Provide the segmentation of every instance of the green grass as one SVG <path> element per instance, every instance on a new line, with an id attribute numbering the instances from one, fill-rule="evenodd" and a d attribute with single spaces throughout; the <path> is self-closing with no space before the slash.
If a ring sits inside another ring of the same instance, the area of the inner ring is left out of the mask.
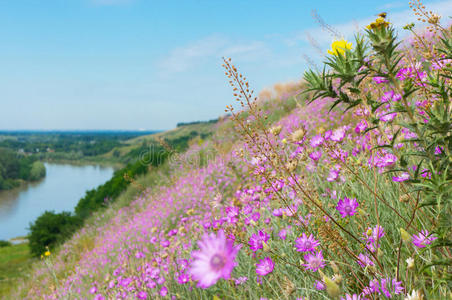
<path id="1" fill-rule="evenodd" d="M 11 284 L 14 282 L 23 277 L 28 271 L 31 265 L 34 260 L 31 256 L 29 250 L 28 243 L 20 243 L 22 244 L 13 245 L 5 247 L 0 248 L 0 298 L 9 293 L 9 291 L 17 284 Z"/>

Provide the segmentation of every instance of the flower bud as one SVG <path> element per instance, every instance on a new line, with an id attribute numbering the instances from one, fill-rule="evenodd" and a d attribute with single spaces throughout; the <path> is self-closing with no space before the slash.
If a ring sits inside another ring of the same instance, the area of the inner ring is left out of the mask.
<path id="1" fill-rule="evenodd" d="M 411 239 L 411 235 L 406 231 L 402 228 L 400 228 L 400 232 L 402 240 L 405 242 L 409 242 Z"/>
<path id="2" fill-rule="evenodd" d="M 409 269 L 413 269 L 415 265 L 414 263 L 414 259 L 410 257 L 411 258 L 407 258 L 406 261 L 408 270 Z"/>
<path id="3" fill-rule="evenodd" d="M 326 291 L 331 298 L 337 298 L 340 294 L 340 289 L 338 285 L 336 283 L 326 276 L 323 276 L 323 280 L 326 286 Z"/>

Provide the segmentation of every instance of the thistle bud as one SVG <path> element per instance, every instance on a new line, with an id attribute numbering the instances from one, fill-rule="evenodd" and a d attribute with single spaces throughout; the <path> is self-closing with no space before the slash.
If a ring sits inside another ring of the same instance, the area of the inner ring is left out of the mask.
<path id="1" fill-rule="evenodd" d="M 409 202 L 409 196 L 408 194 L 404 194 L 399 197 L 399 201 L 405 203 Z"/>
<path id="2" fill-rule="evenodd" d="M 411 236 L 407 231 L 402 228 L 400 228 L 400 232 L 402 240 L 405 242 L 409 242 L 411 240 Z"/>
<path id="3" fill-rule="evenodd" d="M 323 276 L 323 280 L 326 286 L 326 291 L 331 298 L 337 298 L 340 294 L 340 289 L 338 285 L 332 280 L 326 276 Z"/>
<path id="4" fill-rule="evenodd" d="M 339 269 L 335 262 L 333 261 L 330 262 L 330 263 L 332 270 L 333 268 L 334 273 L 339 273 Z"/>
<path id="5" fill-rule="evenodd" d="M 291 134 L 290 138 L 292 142 L 301 142 L 304 137 L 306 133 L 306 130 L 302 128 L 295 131 Z"/>
<path id="6" fill-rule="evenodd" d="M 406 261 L 408 270 L 409 269 L 413 269 L 415 265 L 414 264 L 414 259 L 410 257 L 411 258 L 407 258 Z"/>
<path id="7" fill-rule="evenodd" d="M 278 126 L 272 127 L 270 130 L 271 134 L 275 135 L 275 136 L 279 134 L 281 132 L 282 128 L 282 126 L 280 125 Z"/>

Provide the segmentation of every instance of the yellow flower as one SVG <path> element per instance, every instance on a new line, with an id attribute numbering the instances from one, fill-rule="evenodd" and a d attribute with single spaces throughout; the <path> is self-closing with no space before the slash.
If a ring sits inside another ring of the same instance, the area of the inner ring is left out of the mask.
<path id="1" fill-rule="evenodd" d="M 50 251 L 47 250 L 44 254 L 46 257 L 51 255 Z"/>
<path id="2" fill-rule="evenodd" d="M 370 29 L 374 29 L 384 27 L 388 27 L 390 23 L 386 21 L 387 20 L 383 17 L 379 16 L 375 21 L 366 26 L 366 28 L 370 30 Z"/>
<path id="3" fill-rule="evenodd" d="M 345 40 L 341 40 L 337 41 L 334 41 L 332 44 L 332 50 L 328 50 L 328 53 L 332 55 L 336 55 L 336 56 L 340 54 L 344 54 L 345 50 L 351 50 L 353 46 L 352 47 L 352 43 L 350 43 Z"/>

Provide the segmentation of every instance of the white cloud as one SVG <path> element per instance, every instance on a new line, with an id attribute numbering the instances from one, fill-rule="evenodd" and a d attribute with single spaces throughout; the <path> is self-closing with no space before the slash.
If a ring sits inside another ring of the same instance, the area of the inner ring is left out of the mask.
<path id="1" fill-rule="evenodd" d="M 232 57 L 235 59 L 243 61 L 258 60 L 269 54 L 270 52 L 265 43 L 261 41 L 248 41 L 244 42 L 236 41 L 226 37 L 217 35 L 212 35 L 188 44 L 184 46 L 173 49 L 168 55 L 160 61 L 159 65 L 163 73 L 166 75 L 188 71 L 196 66 L 214 60 L 215 65 L 219 63 L 222 57 Z"/>

